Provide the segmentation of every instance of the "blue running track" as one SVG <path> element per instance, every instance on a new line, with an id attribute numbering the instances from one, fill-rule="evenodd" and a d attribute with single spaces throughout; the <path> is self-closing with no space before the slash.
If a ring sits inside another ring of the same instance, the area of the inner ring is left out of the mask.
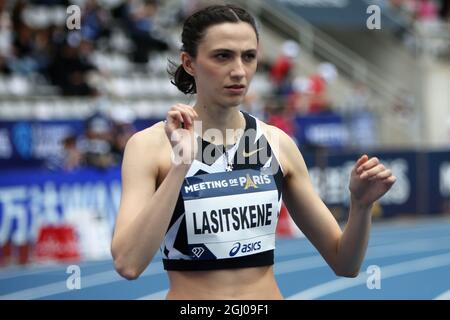
<path id="1" fill-rule="evenodd" d="M 424 220 L 413 220 L 391 223 L 374 223 L 370 239 L 368 251 L 359 276 L 355 278 L 337 278 L 317 252 L 305 238 L 277 240 L 275 271 L 276 277 L 283 295 L 288 299 L 444 299 L 450 300 L 450 217 Z M 12 267 L 0 270 L 0 300 L 13 299 L 164 299 L 168 286 L 168 279 L 162 267 L 160 255 L 154 260 L 137 281 L 126 281 L 115 272 L 111 260 L 80 263 L 81 277 L 81 289 L 69 290 L 66 283 L 68 277 L 66 265 Z"/>

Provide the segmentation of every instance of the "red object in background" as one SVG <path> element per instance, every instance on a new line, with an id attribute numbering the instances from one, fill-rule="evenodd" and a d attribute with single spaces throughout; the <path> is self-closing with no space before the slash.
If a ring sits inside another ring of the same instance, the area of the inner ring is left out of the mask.
<path id="1" fill-rule="evenodd" d="M 312 75 L 309 79 L 309 84 L 308 93 L 312 95 L 309 106 L 309 113 L 320 113 L 326 109 L 326 102 L 324 99 L 326 88 L 326 83 L 325 79 L 320 76 L 316 74 L 317 75 Z"/>
<path id="2" fill-rule="evenodd" d="M 317 75 L 312 75 L 309 80 L 310 80 L 310 82 L 309 89 L 311 93 L 316 94 L 320 94 L 324 92 L 326 87 L 326 83 L 324 79 L 319 75 L 315 74 Z"/>
<path id="3" fill-rule="evenodd" d="M 12 247 L 11 242 L 7 242 L 1 246 L 0 249 L 0 267 L 7 266 L 11 263 L 12 255 Z"/>
<path id="4" fill-rule="evenodd" d="M 435 20 L 439 17 L 438 16 L 439 9 L 435 2 L 431 0 L 420 0 L 418 1 L 416 0 L 415 7 L 417 17 L 421 20 Z"/>
<path id="5" fill-rule="evenodd" d="M 286 115 L 280 114 L 273 114 L 268 117 L 267 122 L 267 123 L 276 127 L 282 130 L 287 134 L 292 137 L 295 133 L 294 126 L 290 119 L 285 116 Z"/>
<path id="6" fill-rule="evenodd" d="M 287 209 L 284 204 L 283 202 L 281 207 L 276 230 L 276 235 L 280 237 L 295 237 L 294 226 L 292 225 L 292 221 L 290 217 Z"/>
<path id="7" fill-rule="evenodd" d="M 285 56 L 280 56 L 274 63 L 271 68 L 270 75 L 271 79 L 277 84 L 280 84 L 288 75 L 293 66 L 292 62 L 290 58 Z"/>
<path id="8" fill-rule="evenodd" d="M 29 263 L 32 251 L 32 243 L 26 243 L 19 245 L 13 244 L 10 240 L 4 244 L 0 246 L 0 267 L 5 267 L 14 264 L 25 265 Z"/>
<path id="9" fill-rule="evenodd" d="M 56 226 L 49 225 L 41 227 L 36 246 L 36 258 L 39 260 L 54 260 L 62 262 L 72 261 L 76 261 L 80 260 L 80 253 L 77 236 L 74 227 L 67 225 L 62 225 Z"/>
<path id="10" fill-rule="evenodd" d="M 18 264 L 23 265 L 25 265 L 29 263 L 31 253 L 32 249 L 31 250 L 32 245 L 29 243 L 25 243 L 25 244 L 18 246 Z"/>

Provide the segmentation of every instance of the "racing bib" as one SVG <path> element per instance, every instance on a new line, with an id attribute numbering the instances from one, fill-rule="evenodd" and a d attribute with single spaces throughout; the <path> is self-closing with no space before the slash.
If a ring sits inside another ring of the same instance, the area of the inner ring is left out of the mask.
<path id="1" fill-rule="evenodd" d="M 247 169 L 241 170 L 201 175 L 186 178 L 182 187 L 182 195 L 184 200 L 188 247 L 193 259 L 207 260 L 239 257 L 275 249 L 275 231 L 277 223 L 279 210 L 278 193 L 273 175 L 266 175 L 256 170 Z"/>

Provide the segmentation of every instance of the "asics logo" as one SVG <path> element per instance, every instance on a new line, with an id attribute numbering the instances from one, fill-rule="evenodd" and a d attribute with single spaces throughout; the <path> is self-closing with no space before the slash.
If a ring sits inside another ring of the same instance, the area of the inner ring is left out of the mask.
<path id="1" fill-rule="evenodd" d="M 229 256 L 233 257 L 234 256 L 239 252 L 244 253 L 249 253 L 255 251 L 257 251 L 261 249 L 261 241 L 259 241 L 255 242 L 248 243 L 241 245 L 241 243 L 240 242 L 236 242 L 232 247 L 229 253 Z"/>
<path id="2" fill-rule="evenodd" d="M 230 256 L 234 256 L 238 253 L 241 246 L 241 244 L 242 243 L 238 242 L 234 244 L 229 253 Z"/>

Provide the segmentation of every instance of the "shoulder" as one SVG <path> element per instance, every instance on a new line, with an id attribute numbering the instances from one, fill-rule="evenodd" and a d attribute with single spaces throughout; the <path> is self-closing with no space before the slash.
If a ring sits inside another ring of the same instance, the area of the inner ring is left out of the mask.
<path id="1" fill-rule="evenodd" d="M 164 144 L 169 143 L 166 136 L 164 129 L 164 123 L 165 122 L 161 121 L 145 129 L 137 132 L 131 136 L 127 143 L 127 148 L 132 148 L 133 149 L 137 148 L 144 151 L 150 148 L 155 148 L 164 146 Z"/>
<path id="2" fill-rule="evenodd" d="M 266 123 L 261 120 L 257 119 L 264 134 L 272 138 L 276 137 L 278 138 L 280 143 L 283 144 L 288 144 L 291 142 L 295 144 L 291 137 L 282 130 L 276 126 L 270 125 Z"/>
<path id="3" fill-rule="evenodd" d="M 260 120 L 257 120 L 272 149 L 280 162 L 283 169 L 284 176 L 288 176 L 292 169 L 292 163 L 298 157 L 302 157 L 300 151 L 298 147 L 292 138 L 282 130 L 277 127 L 268 124 Z"/>
<path id="4" fill-rule="evenodd" d="M 165 122 L 161 121 L 146 129 L 136 132 L 128 141 L 125 148 L 125 157 L 128 158 L 132 157 L 136 160 L 142 160 L 150 158 L 155 159 L 159 157 L 163 154 L 165 149 L 170 148 L 170 143 L 165 133 L 164 127 L 164 123 Z"/>

